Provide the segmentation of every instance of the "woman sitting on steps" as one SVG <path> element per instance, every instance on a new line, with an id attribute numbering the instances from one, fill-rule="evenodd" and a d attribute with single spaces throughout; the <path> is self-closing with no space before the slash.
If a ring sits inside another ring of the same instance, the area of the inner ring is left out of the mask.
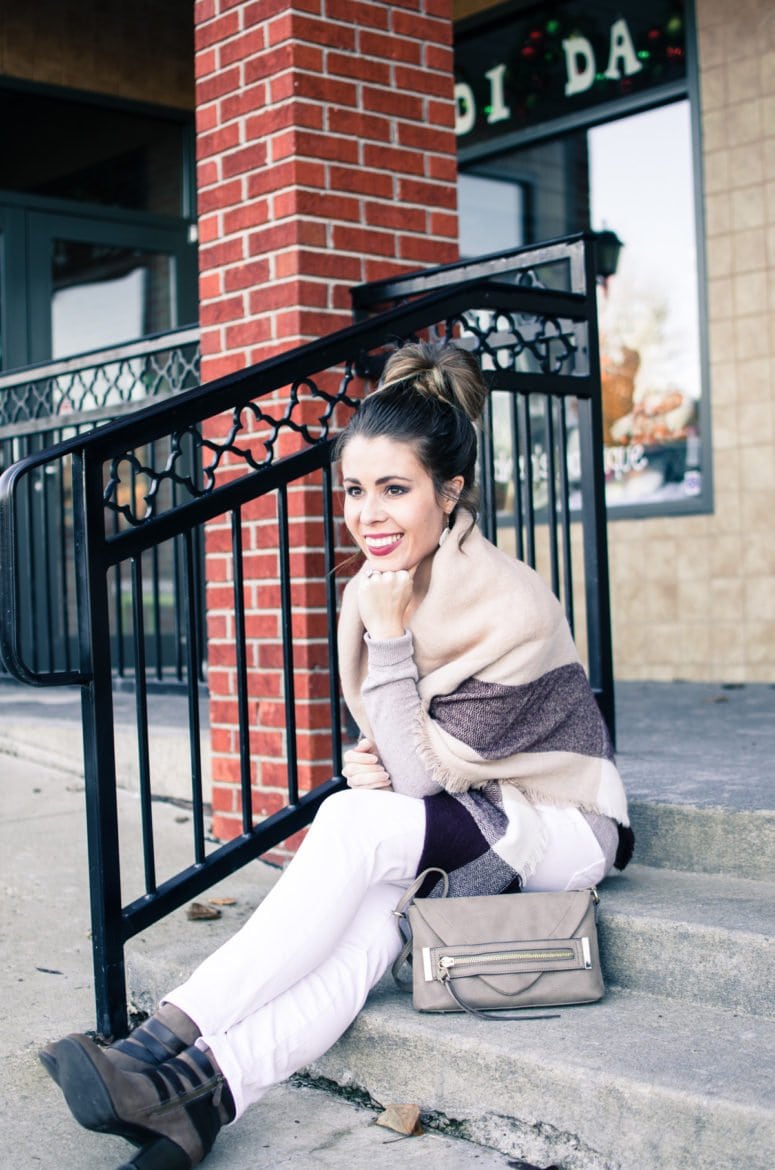
<path id="1" fill-rule="evenodd" d="M 340 665 L 344 695 L 363 736 L 345 756 L 344 774 L 351 789 L 325 800 L 296 856 L 245 926 L 164 999 L 158 1011 L 127 1038 L 103 1049 L 81 1034 L 48 1045 L 40 1055 L 78 1122 L 89 1129 L 123 1136 L 141 1149 L 120 1170 L 186 1170 L 204 1160 L 222 1126 L 233 1121 L 277 1083 L 322 1055 L 354 1021 L 374 985 L 397 957 L 402 941 L 393 909 L 417 873 L 432 865 L 449 871 L 451 895 L 583 888 L 599 882 L 614 865 L 622 869 L 632 852 L 626 800 L 606 729 L 577 655 L 560 603 L 533 570 L 489 544 L 475 525 L 476 428 L 487 391 L 475 361 L 458 347 L 410 344 L 391 355 L 380 388 L 366 399 L 338 440 L 347 527 L 366 562 L 345 590 L 339 626 Z"/>

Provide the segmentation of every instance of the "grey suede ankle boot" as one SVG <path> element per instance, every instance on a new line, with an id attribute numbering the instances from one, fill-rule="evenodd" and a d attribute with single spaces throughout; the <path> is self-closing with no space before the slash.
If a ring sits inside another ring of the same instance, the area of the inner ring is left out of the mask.
<path id="1" fill-rule="evenodd" d="M 211 1148 L 219 1130 L 235 1116 L 234 1102 L 227 1083 L 210 1052 L 192 1046 L 149 1071 L 135 1072 L 122 1069 L 101 1049 L 85 1036 L 73 1035 L 58 1043 L 56 1052 L 61 1087 L 75 1120 L 88 1129 L 122 1136 L 142 1148 L 132 1161 L 123 1165 L 134 1170 L 187 1170 L 199 1164 Z"/>
<path id="2" fill-rule="evenodd" d="M 165 1003 L 150 1017 L 140 1025 L 127 1037 L 119 1040 L 103 1050 L 105 1056 L 119 1068 L 129 1071 L 147 1071 L 190 1047 L 201 1034 L 198 1027 L 183 1011 L 172 1004 Z M 52 1079 L 59 1085 L 57 1050 L 60 1042 L 56 1041 L 45 1046 L 39 1053 L 39 1059 Z"/>

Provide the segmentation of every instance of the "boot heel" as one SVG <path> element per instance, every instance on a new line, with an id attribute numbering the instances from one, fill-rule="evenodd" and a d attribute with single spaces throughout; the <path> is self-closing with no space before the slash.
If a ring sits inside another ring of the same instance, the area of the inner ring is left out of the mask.
<path id="1" fill-rule="evenodd" d="M 117 1170 L 191 1170 L 192 1164 L 191 1160 L 182 1148 L 167 1138 L 162 1137 L 140 1150 L 130 1162 L 122 1164 Z"/>
<path id="2" fill-rule="evenodd" d="M 59 1083 L 71 1112 L 80 1125 L 93 1131 L 102 1132 L 113 1132 L 123 1136 L 121 1126 L 114 1109 L 109 1091 L 83 1047 L 70 1036 L 57 1044 L 57 1067 Z"/>
<path id="3" fill-rule="evenodd" d="M 67 1104 L 75 1120 L 85 1128 L 93 1131 L 114 1134 L 125 1138 L 136 1145 L 143 1145 L 153 1134 L 141 1126 L 124 1120 L 118 1115 L 109 1089 L 100 1070 L 90 1057 L 88 1050 L 78 1037 L 68 1037 L 57 1044 L 57 1060 L 60 1083 Z"/>
<path id="4" fill-rule="evenodd" d="M 58 1046 L 55 1042 L 48 1045 L 39 1051 L 38 1055 L 40 1063 L 54 1082 L 59 1086 L 59 1074 L 56 1050 Z"/>

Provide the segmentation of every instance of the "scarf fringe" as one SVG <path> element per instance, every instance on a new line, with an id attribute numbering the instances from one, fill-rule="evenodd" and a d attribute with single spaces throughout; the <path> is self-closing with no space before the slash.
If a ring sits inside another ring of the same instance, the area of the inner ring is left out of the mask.
<path id="1" fill-rule="evenodd" d="M 519 875 L 522 887 L 524 883 L 535 872 L 546 851 L 548 844 L 548 832 L 543 823 L 539 821 L 540 827 L 537 839 L 530 853 L 519 864 Z"/>

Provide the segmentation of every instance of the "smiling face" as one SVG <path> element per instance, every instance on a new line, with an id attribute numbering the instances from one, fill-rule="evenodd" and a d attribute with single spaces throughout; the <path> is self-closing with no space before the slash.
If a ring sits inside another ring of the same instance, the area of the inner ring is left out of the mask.
<path id="1" fill-rule="evenodd" d="M 382 437 L 367 438 L 355 435 L 347 444 L 342 454 L 342 474 L 345 491 L 345 521 L 349 531 L 371 566 L 382 571 L 403 569 L 413 570 L 435 551 L 449 514 L 454 506 L 454 499 L 437 498 L 432 478 L 419 461 L 411 444 Z M 463 480 L 459 476 L 444 487 L 455 495 L 459 493 Z"/>

